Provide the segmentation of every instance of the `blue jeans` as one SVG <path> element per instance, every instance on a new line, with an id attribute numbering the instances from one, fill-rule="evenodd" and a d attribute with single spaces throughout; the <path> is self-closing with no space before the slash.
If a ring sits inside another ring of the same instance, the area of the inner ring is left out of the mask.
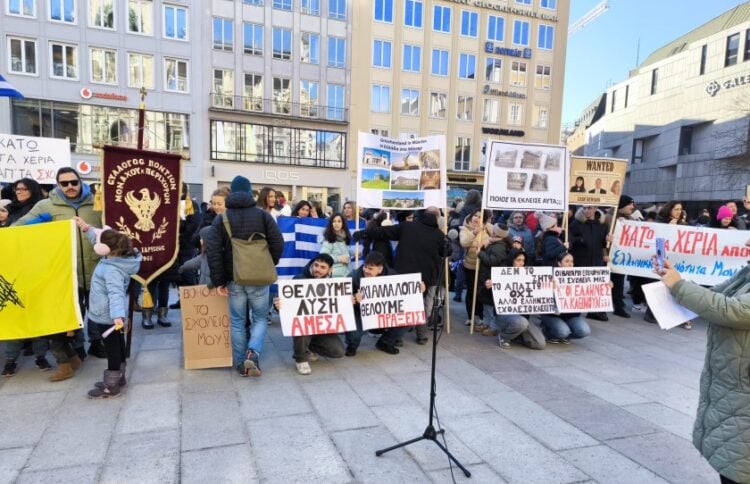
<path id="1" fill-rule="evenodd" d="M 8 340 L 6 343 L 6 347 L 5 351 L 7 360 L 16 360 L 20 356 L 24 341 L 25 340 Z M 37 358 L 45 356 L 46 353 L 49 347 L 48 337 L 44 336 L 31 339 L 32 351 Z"/>
<path id="2" fill-rule="evenodd" d="M 496 327 L 499 331 L 503 339 L 509 341 L 513 340 L 529 329 L 529 324 L 531 324 L 527 318 L 521 315 L 517 315 L 503 314 L 504 315 L 499 315 L 495 321 Z"/>
<path id="3" fill-rule="evenodd" d="M 567 339 L 584 338 L 590 334 L 590 328 L 585 319 L 580 316 L 573 317 L 567 320 L 567 321 L 555 315 L 542 315 L 541 318 L 543 328 L 549 338 L 558 339 Z"/>
<path id="4" fill-rule="evenodd" d="M 269 286 L 244 286 L 232 282 L 228 285 L 229 293 L 229 306 L 231 325 L 231 334 L 233 365 L 237 369 L 246 359 L 247 350 L 251 350 L 260 357 L 262 353 L 264 341 L 267 332 L 269 304 Z M 246 310 L 248 302 L 250 307 L 252 315 L 251 337 L 249 342 L 245 325 L 246 319 Z"/>

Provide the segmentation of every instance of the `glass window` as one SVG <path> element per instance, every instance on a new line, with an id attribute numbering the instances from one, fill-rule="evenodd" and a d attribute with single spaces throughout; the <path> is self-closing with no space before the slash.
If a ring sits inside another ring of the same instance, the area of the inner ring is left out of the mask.
<path id="1" fill-rule="evenodd" d="M 320 0 L 301 0 L 301 13 L 309 15 L 320 16 Z"/>
<path id="2" fill-rule="evenodd" d="M 471 139 L 467 137 L 457 137 L 456 140 L 454 162 L 454 170 L 461 171 L 470 171 L 471 149 Z"/>
<path id="3" fill-rule="evenodd" d="M 233 20 L 225 18 L 215 17 L 213 19 L 213 49 L 218 50 L 229 51 L 233 51 Z"/>
<path id="4" fill-rule="evenodd" d="M 164 35 L 166 38 L 178 40 L 187 40 L 188 36 L 187 32 L 188 14 L 186 8 L 170 5 L 164 5 Z"/>
<path id="5" fill-rule="evenodd" d="M 540 6 L 543 8 L 552 9 L 552 10 L 556 9 L 556 0 L 540 0 Z"/>
<path id="6" fill-rule="evenodd" d="M 404 25 L 410 27 L 419 28 L 423 28 L 423 2 L 418 0 L 405 0 Z"/>
<path id="7" fill-rule="evenodd" d="M 36 50 L 36 43 L 34 40 L 8 37 L 8 71 L 17 74 L 26 74 L 37 75 Z"/>
<path id="8" fill-rule="evenodd" d="M 285 78 L 273 77 L 273 90 L 272 94 L 273 108 L 273 112 L 279 114 L 291 114 L 291 96 L 290 79 Z"/>
<path id="9" fill-rule="evenodd" d="M 478 33 L 478 12 L 467 11 L 463 10 L 461 13 L 461 35 L 471 37 L 477 37 Z"/>
<path id="10" fill-rule="evenodd" d="M 257 6 L 263 6 L 264 3 L 263 0 L 243 0 L 244 5 L 245 4 Z"/>
<path id="11" fill-rule="evenodd" d="M 401 104 L 401 114 L 406 115 L 415 116 L 419 116 L 419 91 L 415 89 L 402 89 Z"/>
<path id="12" fill-rule="evenodd" d="M 551 87 L 551 66 L 538 64 L 536 67 L 535 88 L 540 89 L 544 89 L 549 90 Z"/>
<path id="13" fill-rule="evenodd" d="M 372 85 L 371 106 L 371 112 L 377 112 L 386 113 L 390 112 L 391 98 L 391 90 L 390 86 L 382 85 Z"/>
<path id="14" fill-rule="evenodd" d="M 634 164 L 643 163 L 643 151 L 644 139 L 633 139 L 632 159 L 632 163 Z"/>
<path id="15" fill-rule="evenodd" d="M 433 12 L 434 12 L 433 19 L 433 30 L 437 32 L 450 33 L 451 29 L 451 8 L 447 6 L 435 5 Z"/>
<path id="16" fill-rule="evenodd" d="M 750 60 L 750 29 L 747 29 L 745 35 L 745 47 L 743 61 L 747 61 Z"/>
<path id="17" fill-rule="evenodd" d="M 519 103 L 510 103 L 508 110 L 508 123 L 512 125 L 519 125 L 522 123 L 523 111 L 523 105 Z"/>
<path id="18" fill-rule="evenodd" d="M 651 83 L 650 94 L 652 95 L 656 94 L 657 90 L 658 80 L 658 68 L 656 68 L 652 70 Z"/>
<path id="19" fill-rule="evenodd" d="M 531 5 L 531 0 L 515 0 L 516 3 L 519 4 Z"/>
<path id="20" fill-rule="evenodd" d="M 504 17 L 490 15 L 488 18 L 488 22 L 487 39 L 491 41 L 504 42 Z"/>
<path id="21" fill-rule="evenodd" d="M 152 55 L 136 53 L 128 53 L 128 86 L 135 88 L 145 87 L 147 89 L 154 89 L 154 59 Z"/>
<path id="22" fill-rule="evenodd" d="M 77 46 L 65 44 L 54 43 L 50 43 L 51 57 L 51 77 L 55 78 L 70 79 L 78 79 L 77 68 L 78 68 L 77 51 Z"/>
<path id="23" fill-rule="evenodd" d="M 263 89 L 263 77 L 261 74 L 249 73 L 244 73 L 243 98 L 243 109 L 250 111 L 263 111 L 263 98 L 264 94 Z"/>
<path id="24" fill-rule="evenodd" d="M 483 122 L 488 123 L 497 124 L 499 119 L 500 109 L 500 101 L 495 99 L 484 99 L 483 118 Z"/>
<path id="25" fill-rule="evenodd" d="M 327 119 L 343 121 L 344 119 L 344 85 L 329 84 L 327 91 Z"/>
<path id="26" fill-rule="evenodd" d="M 153 35 L 153 2 L 150 0 L 129 0 L 128 5 L 128 32 L 134 33 L 138 33 L 146 35 Z"/>
<path id="27" fill-rule="evenodd" d="M 459 59 L 459 78 L 466 79 L 475 79 L 476 56 L 472 54 L 461 53 Z"/>
<path id="28" fill-rule="evenodd" d="M 95 27 L 109 29 L 114 29 L 114 0 L 90 0 L 90 26 Z"/>
<path id="29" fill-rule="evenodd" d="M 512 61 L 511 68 L 511 73 L 510 84 L 514 86 L 526 86 L 527 78 L 527 64 L 524 62 L 516 61 Z"/>
<path id="30" fill-rule="evenodd" d="M 513 39 L 513 43 L 517 45 L 529 46 L 529 22 L 518 20 L 514 20 Z"/>
<path id="31" fill-rule="evenodd" d="M 292 0 L 273 0 L 273 4 L 272 4 L 274 9 L 286 10 L 290 11 L 292 8 Z"/>
<path id="32" fill-rule="evenodd" d="M 76 23 L 76 9 L 75 0 L 49 0 L 49 6 L 50 20 L 71 23 Z"/>
<path id="33" fill-rule="evenodd" d="M 447 76 L 449 67 L 449 54 L 447 50 L 433 49 L 432 54 L 432 74 L 434 75 Z"/>
<path id="34" fill-rule="evenodd" d="M 244 53 L 247 54 L 261 56 L 263 55 L 263 25 L 250 23 L 245 22 L 243 25 L 243 41 Z"/>
<path id="35" fill-rule="evenodd" d="M 346 38 L 329 37 L 328 42 L 328 67 L 343 68 L 345 67 L 346 45 Z"/>
<path id="36" fill-rule="evenodd" d="M 306 80 L 300 80 L 300 115 L 308 117 L 318 117 L 319 92 L 319 83 L 314 81 Z"/>
<path id="37" fill-rule="evenodd" d="M 378 40 L 374 40 L 373 47 L 373 66 L 384 68 L 391 68 L 391 58 L 392 50 L 391 52 L 392 45 L 390 41 Z"/>
<path id="38" fill-rule="evenodd" d="M 13 15 L 29 17 L 36 17 L 36 4 L 35 0 L 7 0 L 7 12 L 9 15 Z"/>
<path id="39" fill-rule="evenodd" d="M 498 83 L 502 82 L 502 59 L 498 58 L 492 58 L 490 57 L 486 59 L 486 71 L 485 80 L 488 82 Z"/>
<path id="40" fill-rule="evenodd" d="M 542 49 L 549 50 L 553 49 L 554 33 L 554 27 L 540 24 L 538 30 L 538 48 Z"/>
<path id="41" fill-rule="evenodd" d="M 625 88 L 624 107 L 625 108 L 629 107 L 628 106 L 629 94 L 629 85 L 626 85 Z"/>
<path id="42" fill-rule="evenodd" d="M 291 30 L 275 27 L 272 28 L 273 51 L 273 58 L 278 59 L 287 60 L 291 60 L 291 40 L 292 36 Z"/>
<path id="43" fill-rule="evenodd" d="M 117 52 L 113 50 L 98 48 L 90 48 L 91 75 L 91 82 L 96 83 L 117 84 L 117 66 L 116 57 Z"/>
<path id="44" fill-rule="evenodd" d="M 329 0 L 329 18 L 340 20 L 346 20 L 346 0 Z"/>
<path id="45" fill-rule="evenodd" d="M 172 58 L 164 58 L 165 84 L 165 90 L 169 91 L 187 93 L 189 88 L 188 67 L 188 62 L 184 60 Z"/>
<path id="46" fill-rule="evenodd" d="M 542 106 L 536 105 L 534 112 L 534 118 L 532 122 L 535 127 L 542 129 L 546 129 L 548 126 L 548 122 L 549 110 L 547 106 Z"/>
<path id="47" fill-rule="evenodd" d="M 319 56 L 320 46 L 320 39 L 318 34 L 303 32 L 300 36 L 300 52 L 301 62 L 313 64 L 319 64 L 320 62 Z"/>
<path id="48" fill-rule="evenodd" d="M 377 21 L 392 23 L 393 19 L 393 0 L 375 0 L 374 5 L 374 19 Z"/>
<path id="49" fill-rule="evenodd" d="M 725 67 L 731 66 L 736 64 L 738 60 L 739 43 L 740 39 L 740 34 L 738 33 L 727 37 L 726 47 L 725 62 Z"/>
<path id="50" fill-rule="evenodd" d="M 213 106 L 223 108 L 232 108 L 234 104 L 234 71 L 227 69 L 214 69 L 213 84 Z"/>
<path id="51" fill-rule="evenodd" d="M 411 45 L 405 44 L 403 51 L 403 70 L 410 72 L 420 72 L 421 68 L 421 47 L 415 45 Z"/>
<path id="52" fill-rule="evenodd" d="M 474 96 L 465 96 L 459 95 L 458 97 L 456 113 L 457 113 L 457 120 L 464 121 L 473 121 L 473 114 Z"/>
<path id="53" fill-rule="evenodd" d="M 448 107 L 448 102 L 447 93 L 430 92 L 429 111 L 429 116 L 435 118 L 445 119 Z"/>

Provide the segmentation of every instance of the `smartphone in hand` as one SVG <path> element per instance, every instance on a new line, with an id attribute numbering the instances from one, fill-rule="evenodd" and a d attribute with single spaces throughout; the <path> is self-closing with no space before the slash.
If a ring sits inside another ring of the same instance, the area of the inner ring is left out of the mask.
<path id="1" fill-rule="evenodd" d="M 664 260 L 666 257 L 665 242 L 665 238 L 655 238 L 656 250 L 656 254 L 657 268 L 660 273 L 664 267 Z"/>

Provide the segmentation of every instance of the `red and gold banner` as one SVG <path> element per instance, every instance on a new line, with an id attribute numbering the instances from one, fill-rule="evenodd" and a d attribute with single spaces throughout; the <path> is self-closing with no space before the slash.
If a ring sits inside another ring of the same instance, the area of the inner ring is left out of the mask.
<path id="1" fill-rule="evenodd" d="M 180 215 L 181 179 L 181 155 L 105 145 L 102 163 L 103 223 L 129 236 L 135 247 L 141 251 L 143 258 L 138 274 L 132 277 L 145 285 L 171 266 L 177 258 Z"/>

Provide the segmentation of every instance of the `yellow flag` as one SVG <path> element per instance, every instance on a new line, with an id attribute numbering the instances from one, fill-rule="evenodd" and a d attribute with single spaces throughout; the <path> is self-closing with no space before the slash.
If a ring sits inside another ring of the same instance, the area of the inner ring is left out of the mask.
<path id="1" fill-rule="evenodd" d="M 75 224 L 72 220 L 0 229 L 0 252 L 2 256 L 0 267 L 0 340 L 13 340 L 47 335 L 71 331 L 82 327 L 82 323 L 78 300 L 77 263 L 77 237 Z"/>

